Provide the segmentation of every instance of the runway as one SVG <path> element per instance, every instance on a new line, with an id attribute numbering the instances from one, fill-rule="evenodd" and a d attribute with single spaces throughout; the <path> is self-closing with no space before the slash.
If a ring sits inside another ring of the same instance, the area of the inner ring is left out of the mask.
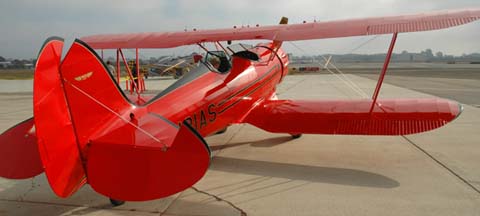
<path id="1" fill-rule="evenodd" d="M 234 215 L 433 215 L 477 215 L 480 211 L 480 133 L 480 109 L 474 106 L 479 104 L 480 78 L 454 78 L 455 75 L 443 77 L 420 76 L 389 75 L 382 89 L 380 98 L 426 98 L 438 96 L 457 100 L 464 104 L 464 111 L 458 119 L 437 130 L 411 136 L 350 136 L 304 135 L 298 139 L 292 140 L 289 135 L 268 133 L 249 125 L 236 125 L 229 127 L 226 133 L 206 138 L 214 153 L 210 169 L 204 177 L 191 189 L 163 199 L 146 202 L 130 202 L 118 207 L 111 207 L 108 199 L 96 193 L 88 186 L 83 187 L 78 193 L 67 199 L 57 198 L 50 189 L 44 174 L 28 180 L 16 181 L 0 178 L 0 215 L 161 215 L 165 216 Z M 288 75 L 278 89 L 279 98 L 312 99 L 349 99 L 360 98 L 359 94 L 333 75 L 323 74 L 319 75 Z M 0 132 L 32 115 L 32 99 L 28 81 L 2 81 L 0 83 Z M 352 73 L 345 75 L 369 96 L 373 92 L 376 82 L 376 74 Z M 164 88 L 153 80 L 147 80 L 147 87 L 153 90 Z M 7 85 L 24 86 L 11 91 Z"/>

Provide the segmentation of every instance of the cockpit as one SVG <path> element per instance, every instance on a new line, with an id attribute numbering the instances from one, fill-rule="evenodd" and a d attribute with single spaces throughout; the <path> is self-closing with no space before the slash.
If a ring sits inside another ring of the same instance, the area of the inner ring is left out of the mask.
<path id="1" fill-rule="evenodd" d="M 179 79 L 169 85 L 165 85 L 166 87 L 154 96 L 150 97 L 146 100 L 151 101 L 161 97 L 195 80 L 204 74 L 210 72 L 221 74 L 228 74 L 231 70 L 233 66 L 232 58 L 235 57 L 246 59 L 253 61 L 258 61 L 259 57 L 253 46 L 242 44 L 235 44 L 225 48 L 221 45 L 217 46 L 216 50 L 208 50 L 202 44 L 198 44 L 205 52 L 203 55 L 195 54 L 181 58 L 181 62 L 187 62 L 184 67 L 181 63 L 176 63 L 172 66 L 166 65 L 166 69 L 161 69 L 161 73 L 156 73 L 162 76 L 163 73 L 168 75 L 170 70 L 176 71 L 174 74 L 174 78 L 177 79 L 175 75 L 180 74 L 178 77 Z M 133 89 L 131 89 L 129 93 L 133 94 Z M 218 49 L 219 46 L 222 49 Z M 180 73 L 178 73 L 180 69 Z"/>
<path id="2" fill-rule="evenodd" d="M 223 74 L 229 72 L 232 66 L 230 56 L 228 55 L 223 51 L 208 51 L 204 59 L 205 60 L 201 60 L 202 63 L 214 72 L 217 72 Z"/>
<path id="3" fill-rule="evenodd" d="M 244 44 L 233 44 L 235 45 L 228 46 L 227 49 L 212 51 L 208 50 L 201 46 L 206 52 L 205 58 L 202 57 L 200 61 L 203 64 L 212 71 L 223 74 L 227 73 L 231 70 L 232 66 L 231 56 L 234 56 L 247 59 L 254 61 L 258 61 L 259 57 L 257 53 L 252 52 L 253 46 Z M 230 55 L 225 52 L 232 53 Z"/>

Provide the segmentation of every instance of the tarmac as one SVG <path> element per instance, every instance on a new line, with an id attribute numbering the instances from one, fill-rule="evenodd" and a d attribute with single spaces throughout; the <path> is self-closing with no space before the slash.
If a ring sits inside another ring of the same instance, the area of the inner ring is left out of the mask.
<path id="1" fill-rule="evenodd" d="M 351 136 L 305 135 L 298 139 L 291 139 L 289 135 L 268 133 L 249 125 L 236 125 L 229 127 L 226 133 L 206 138 L 215 155 L 210 168 L 204 177 L 190 189 L 166 198 L 147 202 L 128 202 L 122 206 L 112 207 L 107 198 L 94 192 L 88 185 L 68 199 L 62 199 L 55 196 L 49 187 L 43 174 L 31 179 L 17 181 L 0 178 L 0 215 L 86 215 L 90 216 L 131 215 L 195 216 L 208 215 L 381 215 L 480 215 L 480 109 L 474 105 L 479 104 L 480 79 L 455 79 L 451 76 L 442 78 L 391 76 L 383 85 L 380 98 L 426 98 L 438 96 L 465 101 L 464 111 L 458 119 L 437 130 L 415 135 L 403 136 Z M 376 83 L 375 77 L 361 76 L 350 74 L 343 76 L 323 74 L 319 75 L 289 75 L 278 88 L 279 98 L 312 99 L 350 99 L 362 97 L 337 77 L 348 78 L 368 95 L 372 93 Z M 0 132 L 32 115 L 31 81 L 0 81 Z M 163 88 L 154 85 L 156 81 L 148 79 L 146 88 Z M 427 92 L 417 88 L 437 88 Z M 449 91 L 448 89 L 467 89 L 467 91 Z M 470 95 L 464 93 L 472 91 L 477 93 Z M 13 88 L 6 85 L 18 86 Z"/>

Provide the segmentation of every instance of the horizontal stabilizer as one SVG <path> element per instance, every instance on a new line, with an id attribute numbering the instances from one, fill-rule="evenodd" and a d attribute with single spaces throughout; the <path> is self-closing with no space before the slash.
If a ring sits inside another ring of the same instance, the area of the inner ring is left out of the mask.
<path id="1" fill-rule="evenodd" d="M 373 135 L 404 135 L 425 132 L 442 126 L 453 120 L 461 113 L 462 109 L 461 105 L 455 102 L 442 99 L 396 99 L 392 100 L 379 100 L 371 113 L 370 111 L 372 100 L 341 100 L 319 101 L 274 100 L 266 102 L 255 110 L 247 117 L 246 122 L 270 132 L 281 133 L 300 134 L 304 133 L 317 134 Z"/>
<path id="2" fill-rule="evenodd" d="M 9 129 L 0 135 L 0 177 L 15 179 L 24 179 L 33 177 L 43 172 L 43 168 L 39 153 L 35 135 L 34 122 L 33 118 L 31 118 Z"/>
<path id="3" fill-rule="evenodd" d="M 90 186 L 98 192 L 114 199 L 130 201 L 140 201 L 156 199 L 172 195 L 190 187 L 203 177 L 209 166 L 210 160 L 210 150 L 199 134 L 186 122 L 178 129 L 169 123 L 159 119 L 154 119 L 157 121 L 146 120 L 135 121 L 136 128 L 129 124 L 123 128 L 92 141 L 88 154 L 87 172 Z M 170 140 L 161 136 L 175 138 Z M 155 134 L 159 129 L 162 133 Z M 151 129 L 146 128 L 149 124 Z"/>

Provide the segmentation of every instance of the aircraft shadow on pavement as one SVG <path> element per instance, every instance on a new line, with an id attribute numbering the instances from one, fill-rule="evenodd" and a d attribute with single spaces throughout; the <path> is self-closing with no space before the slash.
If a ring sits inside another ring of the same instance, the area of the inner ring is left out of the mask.
<path id="1" fill-rule="evenodd" d="M 397 187 L 401 184 L 394 179 L 378 174 L 359 170 L 343 168 L 326 167 L 303 165 L 253 160 L 215 156 L 212 164 L 211 169 L 221 171 L 236 173 L 242 173 L 261 176 L 266 176 L 315 182 L 335 184 L 357 186 L 383 188 L 393 188 Z M 273 147 L 278 145 L 285 144 L 293 139 L 289 136 L 284 137 L 277 137 L 265 139 L 253 142 L 244 142 L 214 146 L 210 146 L 210 150 L 214 151 L 246 145 L 254 147 Z"/>
<path id="2" fill-rule="evenodd" d="M 116 215 L 129 215 L 133 211 L 145 213 L 156 213 L 156 201 L 136 203 L 137 202 L 129 202 L 125 205 L 120 207 L 112 208 L 107 198 L 94 192 L 91 188 L 87 186 L 82 188 L 72 197 L 68 199 L 61 199 L 55 196 L 48 187 L 48 184 L 44 175 L 40 175 L 33 180 L 28 180 L 16 181 L 13 185 L 5 184 L 6 188 L 1 187 L 5 185 L 0 185 L 0 215 L 4 213 L 8 215 L 31 215 L 32 212 L 42 212 L 46 215 L 81 215 L 114 210 Z M 330 184 L 380 188 L 394 188 L 400 185 L 398 181 L 382 175 L 354 169 L 326 167 L 265 161 L 242 159 L 217 156 L 213 158 L 211 168 L 212 170 L 261 176 Z M 248 142 L 229 144 L 217 146 L 211 146 L 212 150 L 217 150 L 245 145 L 249 145 L 253 147 L 272 147 L 290 142 L 293 139 L 289 136 L 265 139 L 253 142 Z M 191 202 L 187 200 L 181 200 L 183 204 L 188 203 L 189 206 L 194 205 L 199 205 L 193 209 L 200 212 L 213 210 L 221 212 L 230 211 L 230 207 L 212 204 Z"/>
<path id="3" fill-rule="evenodd" d="M 264 147 L 264 148 L 277 146 L 278 145 L 285 144 L 293 139 L 289 136 L 284 136 L 286 137 L 277 137 L 265 139 L 253 142 L 241 142 L 237 143 L 220 145 L 210 146 L 210 150 L 215 151 L 223 149 L 229 148 L 246 145 L 249 145 L 253 147 Z"/>
<path id="4" fill-rule="evenodd" d="M 238 173 L 242 173 L 252 175 L 273 177 L 314 182 L 354 186 L 382 188 L 394 188 L 400 185 L 398 181 L 382 175 L 364 171 L 352 169 L 314 166 L 284 163 L 242 159 L 217 156 L 214 157 L 212 165 L 210 169 L 227 172 Z"/>

